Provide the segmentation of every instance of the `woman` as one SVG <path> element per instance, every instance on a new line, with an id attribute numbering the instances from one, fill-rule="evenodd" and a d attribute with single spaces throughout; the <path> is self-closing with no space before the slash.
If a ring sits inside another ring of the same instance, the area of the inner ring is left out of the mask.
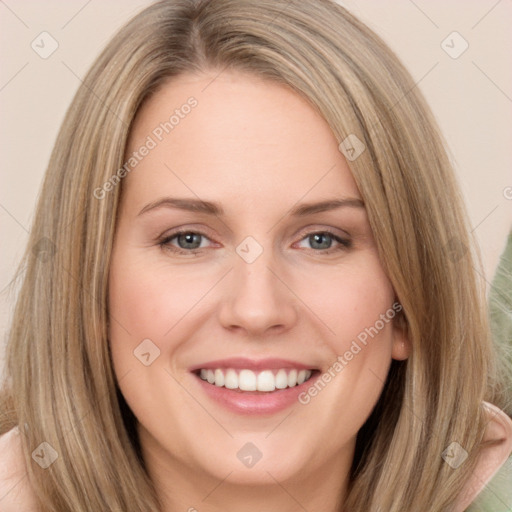
<path id="1" fill-rule="evenodd" d="M 3 502 L 8 506 L 42 511 L 93 510 L 152 511 L 284 510 L 361 511 L 465 510 L 512 451 L 512 422 L 503 410 L 509 397 L 500 382 L 470 251 L 456 250 L 470 245 L 465 215 L 438 129 L 411 78 L 383 42 L 340 6 L 328 0 L 297 2 L 232 0 L 166 1 L 153 4 L 121 30 L 94 64 L 68 112 L 49 165 L 25 262 L 27 267 L 9 342 L 5 394 Z"/>

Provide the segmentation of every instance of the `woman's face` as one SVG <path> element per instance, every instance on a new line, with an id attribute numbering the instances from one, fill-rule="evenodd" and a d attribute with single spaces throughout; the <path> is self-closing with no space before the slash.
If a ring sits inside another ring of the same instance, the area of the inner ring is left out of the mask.
<path id="1" fill-rule="evenodd" d="M 408 344 L 392 320 L 397 310 L 391 285 L 382 268 L 361 197 L 344 158 L 326 122 L 302 98 L 288 88 L 244 74 L 225 72 L 200 75 L 183 75 L 168 83 L 144 104 L 134 123 L 127 153 L 133 168 L 125 177 L 109 278 L 110 342 L 119 388 L 136 417 L 142 447 L 150 472 L 168 476 L 194 474 L 195 482 L 200 477 L 243 483 L 277 482 L 335 478 L 349 471 L 357 432 L 370 414 L 383 387 L 392 358 L 405 359 Z"/>

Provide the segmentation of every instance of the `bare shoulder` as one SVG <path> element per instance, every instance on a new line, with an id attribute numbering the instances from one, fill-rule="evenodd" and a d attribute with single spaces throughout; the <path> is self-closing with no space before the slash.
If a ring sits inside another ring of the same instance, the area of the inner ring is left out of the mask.
<path id="1" fill-rule="evenodd" d="M 0 510 L 3 512 L 18 512 L 21 510 L 29 512 L 37 512 L 33 493 L 29 485 L 23 455 L 21 449 L 19 429 L 15 428 L 0 437 Z"/>

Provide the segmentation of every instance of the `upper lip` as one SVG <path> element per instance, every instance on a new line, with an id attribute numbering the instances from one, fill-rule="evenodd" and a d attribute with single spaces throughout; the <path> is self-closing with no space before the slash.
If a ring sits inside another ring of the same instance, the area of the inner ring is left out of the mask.
<path id="1" fill-rule="evenodd" d="M 228 358 L 205 362 L 194 366 L 189 369 L 193 372 L 203 369 L 231 368 L 234 369 L 247 369 L 255 371 L 259 371 L 269 369 L 286 369 L 284 368 L 311 370 L 316 369 L 313 367 L 293 360 L 276 358 L 269 358 L 256 360 L 247 358 L 238 357 L 234 358 Z"/>

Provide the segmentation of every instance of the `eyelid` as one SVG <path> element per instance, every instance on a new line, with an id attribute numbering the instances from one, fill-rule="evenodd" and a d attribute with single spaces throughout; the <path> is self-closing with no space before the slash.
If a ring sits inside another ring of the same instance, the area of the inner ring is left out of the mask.
<path id="1" fill-rule="evenodd" d="M 161 235 L 157 240 L 157 244 L 162 248 L 166 248 L 174 252 L 180 253 L 191 254 L 204 250 L 206 248 L 201 248 L 186 250 L 173 245 L 169 242 L 174 239 L 180 235 L 190 233 L 199 235 L 207 239 L 211 242 L 216 243 L 210 238 L 212 237 L 201 229 L 195 229 L 192 227 L 178 227 Z"/>
<path id="2" fill-rule="evenodd" d="M 328 227 L 317 225 L 310 225 L 301 229 L 293 238 L 300 237 L 293 245 L 304 240 L 308 236 L 325 233 L 331 235 L 335 242 L 343 247 L 333 247 L 321 250 L 307 249 L 316 253 L 327 254 L 352 247 L 352 240 L 350 234 L 345 231 L 338 228 Z M 190 233 L 199 235 L 214 243 L 209 234 L 205 232 L 206 230 L 195 228 L 191 225 L 187 225 L 177 227 L 160 236 L 157 241 L 158 245 L 163 248 L 179 254 L 196 254 L 209 247 L 185 250 L 171 244 L 170 241 L 182 234 L 186 234 Z M 337 231 L 342 231 L 345 235 L 340 235 Z"/>
<path id="3" fill-rule="evenodd" d="M 185 224 L 166 230 L 156 238 L 156 241 L 160 241 L 164 239 L 171 238 L 180 234 L 187 233 L 194 233 L 199 234 L 206 237 L 210 239 L 214 236 L 213 231 L 203 226 L 199 226 L 192 224 Z"/>
<path id="4" fill-rule="evenodd" d="M 336 227 L 315 224 L 302 227 L 293 238 L 300 236 L 304 236 L 317 233 L 329 233 L 333 235 L 341 238 L 345 238 L 350 239 L 351 235 L 346 231 L 340 228 L 334 228 Z"/>
<path id="5" fill-rule="evenodd" d="M 334 242 L 334 246 L 326 249 L 318 250 L 310 248 L 306 248 L 307 251 L 314 254 L 325 255 L 330 255 L 330 254 L 348 250 L 352 248 L 353 244 L 352 238 L 347 234 L 344 236 L 339 235 L 333 228 L 324 228 L 322 229 L 312 229 L 307 231 L 301 235 L 298 241 L 294 243 L 294 245 L 303 241 L 314 234 L 326 234 L 330 235 Z"/>

